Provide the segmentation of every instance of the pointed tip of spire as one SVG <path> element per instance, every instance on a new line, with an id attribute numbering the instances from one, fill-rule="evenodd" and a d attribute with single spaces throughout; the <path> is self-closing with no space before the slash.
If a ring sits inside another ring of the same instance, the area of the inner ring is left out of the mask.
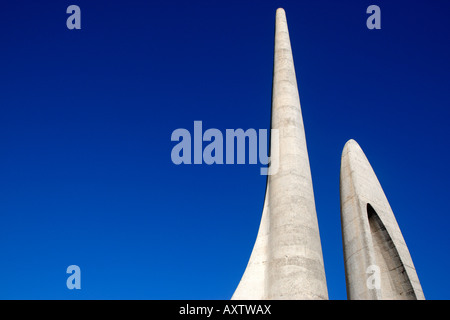
<path id="1" fill-rule="evenodd" d="M 280 9 L 279 7 L 276 11 L 276 15 L 283 15 L 285 16 L 286 14 L 284 9 L 280 7 Z"/>
<path id="2" fill-rule="evenodd" d="M 345 146 L 350 145 L 358 145 L 358 144 L 354 139 L 350 139 L 346 142 Z"/>
<path id="3" fill-rule="evenodd" d="M 342 153 L 342 157 L 344 157 L 344 153 L 345 154 L 352 151 L 354 152 L 357 150 L 362 150 L 358 143 L 353 139 L 349 139 L 345 144 Z"/>

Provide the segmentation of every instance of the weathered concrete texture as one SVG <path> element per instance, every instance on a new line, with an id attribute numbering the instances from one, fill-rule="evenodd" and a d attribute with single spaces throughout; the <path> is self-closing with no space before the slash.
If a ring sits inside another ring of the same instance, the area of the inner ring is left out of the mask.
<path id="1" fill-rule="evenodd" d="M 346 143 L 342 153 L 340 179 L 341 207 L 341 222 L 343 238 L 344 257 L 348 299 L 390 300 L 405 299 L 425 299 L 417 274 L 408 249 L 392 210 L 377 178 L 368 160 L 360 147 L 353 139 Z M 373 280 L 379 275 L 380 282 Z"/>
<path id="2" fill-rule="evenodd" d="M 307 148 L 296 78 L 285 12 L 283 9 L 277 9 L 276 17 L 274 63 L 271 129 L 279 129 L 279 155 L 278 160 L 279 166 L 278 173 L 268 176 L 265 203 L 261 223 L 256 242 L 246 270 L 232 299 L 328 299 L 323 259 Z M 271 142 L 271 156 L 276 143 L 272 137 Z"/>

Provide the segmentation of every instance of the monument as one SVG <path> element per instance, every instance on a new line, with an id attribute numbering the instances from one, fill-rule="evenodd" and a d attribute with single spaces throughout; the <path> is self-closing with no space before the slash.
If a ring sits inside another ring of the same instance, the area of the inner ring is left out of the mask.
<path id="1" fill-rule="evenodd" d="M 308 299 L 327 300 L 328 294 L 308 153 L 295 71 L 285 11 L 280 8 L 276 12 L 274 62 L 271 118 L 271 129 L 277 132 L 276 138 L 272 134 L 270 143 L 271 163 L 276 163 L 277 171 L 268 174 L 262 218 L 255 243 L 248 264 L 232 299 L 247 300 L 278 299 Z M 342 156 L 340 177 L 341 213 L 347 293 L 349 299 L 424 299 L 424 295 L 407 247 L 386 197 L 376 176 L 362 150 L 353 139 L 345 144 Z"/>
<path id="2" fill-rule="evenodd" d="M 343 239 L 344 258 L 348 299 L 393 300 L 407 300 L 424 299 L 424 295 L 414 266 L 408 249 L 392 210 L 377 178 L 368 160 L 359 145 L 353 140 L 349 140 L 344 147 L 341 160 L 340 184 L 341 202 L 341 223 Z"/>
<path id="3" fill-rule="evenodd" d="M 278 129 L 279 136 L 278 151 L 278 169 L 276 173 L 268 176 L 264 206 L 260 226 L 254 247 L 246 269 L 232 299 L 328 299 L 324 266 L 307 148 L 296 77 L 285 11 L 280 8 L 276 12 L 274 63 L 272 96 L 271 129 Z M 274 140 L 271 136 L 271 151 L 274 146 Z"/>

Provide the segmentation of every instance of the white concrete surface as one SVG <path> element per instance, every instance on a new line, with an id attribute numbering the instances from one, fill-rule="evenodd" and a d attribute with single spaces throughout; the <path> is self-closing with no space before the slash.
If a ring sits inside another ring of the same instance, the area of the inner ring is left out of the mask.
<path id="1" fill-rule="evenodd" d="M 248 265 L 232 299 L 328 299 L 328 295 L 325 274 L 309 161 L 296 77 L 285 11 L 278 8 L 276 16 L 272 109 L 271 128 L 279 130 L 279 169 L 276 174 L 268 176 L 265 203 L 259 231 Z M 275 142 L 271 140 L 272 150 Z"/>
<path id="2" fill-rule="evenodd" d="M 348 299 L 355 300 L 372 300 L 425 299 L 412 259 L 392 210 L 377 178 L 370 164 L 360 146 L 353 140 L 348 140 L 342 152 L 340 179 L 341 205 L 341 224 L 343 237 L 344 257 Z M 376 275 L 369 272 L 374 266 L 380 270 L 379 276 L 379 286 L 373 286 L 373 281 L 368 283 L 369 277 Z"/>

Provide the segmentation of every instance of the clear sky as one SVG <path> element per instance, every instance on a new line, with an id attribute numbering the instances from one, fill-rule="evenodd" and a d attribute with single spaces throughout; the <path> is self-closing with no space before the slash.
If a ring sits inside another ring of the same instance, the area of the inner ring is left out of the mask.
<path id="1" fill-rule="evenodd" d="M 158 1 L 9 1 L 1 4 L 0 19 L 0 299 L 230 299 L 243 273 L 255 240 L 262 211 L 266 177 L 259 175 L 260 165 L 173 165 L 171 133 L 179 127 L 193 132 L 194 121 L 202 120 L 204 129 L 268 129 L 270 117 L 275 9 L 282 6 L 286 10 L 298 81 L 310 161 L 330 299 L 346 299 L 340 218 L 339 189 L 340 156 L 345 142 L 352 137 L 361 145 L 381 182 L 408 245 L 427 299 L 449 299 L 449 209 L 450 153 L 449 149 L 450 83 L 450 2 L 446 0 L 420 1 Z M 381 30 L 366 29 L 366 8 L 373 3 L 381 7 Z M 70 290 L 66 286 L 66 267 L 77 264 L 81 269 L 81 290 Z M 68 30 L 66 8 L 73 3 L 81 7 L 81 30 Z"/>

